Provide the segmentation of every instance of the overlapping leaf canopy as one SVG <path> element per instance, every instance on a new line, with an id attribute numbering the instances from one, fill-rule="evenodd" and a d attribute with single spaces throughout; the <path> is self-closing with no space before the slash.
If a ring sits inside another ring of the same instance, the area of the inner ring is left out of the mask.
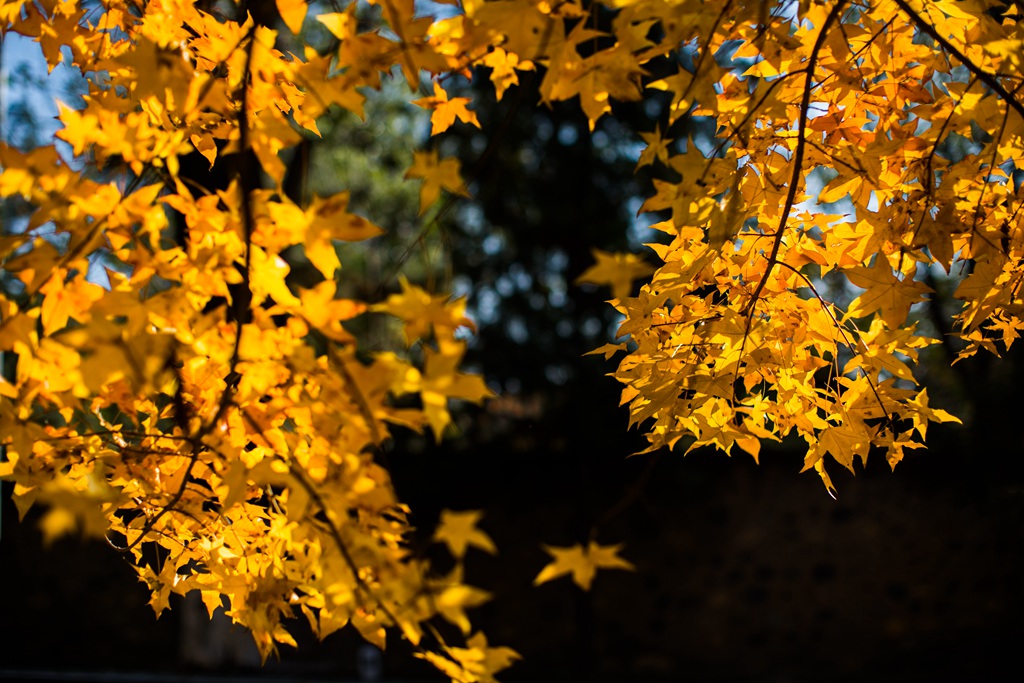
<path id="1" fill-rule="evenodd" d="M 1010 345 L 1020 329 L 1021 240 L 1024 102 L 1019 96 L 1023 31 L 1018 10 L 998 3 L 896 2 L 728 4 L 710 22 L 708 49 L 695 52 L 693 68 L 647 85 L 672 91 L 671 119 L 687 113 L 715 118 L 715 148 L 703 154 L 687 140 L 685 153 L 675 155 L 665 138 L 651 138 L 643 162 L 660 164 L 666 171 L 644 209 L 669 211 L 670 218 L 656 226 L 673 236 L 670 245 L 654 247 L 664 263 L 636 298 L 622 297 L 615 304 L 626 317 L 621 329 L 633 343 L 616 372 L 635 423 L 645 423 L 652 450 L 691 436 L 690 448 L 710 444 L 728 452 L 735 444 L 757 457 L 761 441 L 797 433 L 807 444 L 806 468 L 815 468 L 831 490 L 825 456 L 852 470 L 854 461 L 880 446 L 893 466 L 924 441 L 928 422 L 957 419 L 929 405 L 927 393 L 917 388 L 911 367 L 920 348 L 939 341 L 918 335 L 912 306 L 925 300 L 935 277 L 964 278 L 955 295 L 965 303 L 955 322 L 961 357 L 999 342 Z M 850 302 L 844 282 L 859 289 Z"/>
<path id="2" fill-rule="evenodd" d="M 161 610 L 172 593 L 200 590 L 212 612 L 226 597 L 229 615 L 252 630 L 265 656 L 290 638 L 281 619 L 301 611 L 321 637 L 349 623 L 375 643 L 393 626 L 456 681 L 488 681 L 515 656 L 477 634 L 463 648 L 447 645 L 430 621 L 439 616 L 472 633 L 464 611 L 487 596 L 462 584 L 461 567 L 441 578 L 407 550 L 408 516 L 374 454 L 396 425 L 445 433 L 450 398 L 480 401 L 489 393 L 479 377 L 461 374 L 465 305 L 409 284 L 381 303 L 342 298 L 341 243 L 372 238 L 381 228 L 348 210 L 347 192 L 298 205 L 284 192 L 287 153 L 334 106 L 361 114 L 365 92 L 400 74 L 409 82 L 409 101 L 432 111 L 432 134 L 477 122 L 470 100 L 445 91 L 452 75 L 489 79 L 500 99 L 525 70 L 539 74 L 542 101 L 577 100 L 592 126 L 620 103 L 654 97 L 669 106 L 638 159 L 657 178 L 643 210 L 657 213 L 669 243 L 652 246 L 661 264 L 653 273 L 635 258 L 605 254 L 585 279 L 612 284 L 627 341 L 617 372 L 633 422 L 646 430 L 651 450 L 684 442 L 759 453 L 760 442 L 796 433 L 807 442 L 806 467 L 818 470 L 828 487 L 827 456 L 850 468 L 877 446 L 893 465 L 925 439 L 928 422 L 953 420 L 914 383 L 917 350 L 937 340 L 917 335 L 914 305 L 928 298 L 933 278 L 960 278 L 956 324 L 964 355 L 1012 343 L 1020 329 L 1024 144 L 1024 26 L 1016 3 L 979 0 L 758 1 L 746 0 L 469 1 L 441 12 L 418 12 L 411 0 L 374 0 L 384 23 L 367 21 L 360 2 L 332 6 L 277 0 L 283 27 L 258 26 L 240 5 L 179 0 L 13 0 L 0 4 L 0 26 L 38 40 L 51 67 L 65 60 L 90 80 L 84 107 L 61 107 L 59 144 L 32 149 L 0 148 L 0 195 L 32 208 L 27 223 L 3 228 L 0 343 L 9 373 L 0 385 L 0 430 L 8 451 L 0 473 L 14 481 L 22 510 L 38 500 L 52 505 L 42 524 L 50 538 L 76 527 L 103 536 L 133 560 Z M 441 198 L 468 192 L 458 165 L 428 144 L 406 176 L 421 185 L 421 214 Z M 372 310 L 397 316 L 413 354 L 363 350 L 342 322 Z M 195 152 L 233 180 L 225 191 L 202 187 L 181 174 L 179 157 Z M 437 536 L 460 550 L 483 543 L 472 517 L 450 517 Z M 702 118 L 715 124 L 711 142 L 676 136 L 682 121 Z M 565 561 L 554 569 L 589 585 L 595 567 L 627 564 L 611 556 L 589 561 L 586 577 Z M 302 27 L 316 20 L 334 37 L 326 51 L 304 43 Z M 304 287 L 288 277 L 297 258 L 312 265 L 323 280 Z M 159 547 L 156 563 L 142 553 L 147 544 Z M 636 278 L 646 280 L 636 297 L 627 296 Z"/>

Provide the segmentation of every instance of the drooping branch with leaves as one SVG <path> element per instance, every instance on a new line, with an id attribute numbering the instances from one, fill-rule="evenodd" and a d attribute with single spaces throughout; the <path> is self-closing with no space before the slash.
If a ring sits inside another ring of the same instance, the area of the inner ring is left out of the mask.
<path id="1" fill-rule="evenodd" d="M 614 304 L 625 316 L 621 330 L 632 342 L 617 371 L 634 423 L 645 423 L 651 450 L 688 440 L 690 449 L 709 444 L 727 452 L 735 445 L 758 457 L 761 441 L 797 434 L 808 444 L 804 469 L 815 468 L 831 491 L 825 456 L 848 468 L 878 447 L 894 467 L 909 449 L 923 446 L 928 424 L 957 418 L 929 405 L 927 391 L 918 389 L 912 368 L 919 349 L 939 341 L 918 334 L 912 308 L 932 291 L 923 281 L 930 272 L 962 280 L 954 295 L 965 303 L 956 321 L 961 357 L 1014 342 L 1020 326 L 1022 140 L 1019 10 L 1001 3 L 905 2 L 780 4 L 764 15 L 764 5 L 732 3 L 728 20 L 717 19 L 700 51 L 713 50 L 715 59 L 696 59 L 697 68 L 649 84 L 673 92 L 670 119 L 684 114 L 710 116 L 716 123 L 716 146 L 704 155 L 689 143 L 684 154 L 647 157 L 665 171 L 645 209 L 669 213 L 658 227 L 673 236 L 670 245 L 655 247 L 663 264 L 635 298 L 621 297 Z"/>
<path id="2" fill-rule="evenodd" d="M 806 442 L 806 462 L 832 491 L 827 458 L 849 468 L 878 448 L 894 467 L 907 449 L 923 447 L 929 423 L 957 419 L 930 404 L 913 373 L 918 350 L 938 341 L 918 334 L 914 305 L 927 301 L 929 278 L 955 279 L 962 309 L 954 322 L 961 357 L 1010 345 L 1021 330 L 1024 178 L 1024 28 L 1018 3 L 981 0 L 769 1 L 746 0 L 468 1 L 435 16 L 417 16 L 412 0 L 375 0 L 376 20 L 351 1 L 313 17 L 302 0 L 276 0 L 277 27 L 255 21 L 243 4 L 161 0 L 13 0 L 0 4 L 0 27 L 37 40 L 51 69 L 64 60 L 89 80 L 82 107 L 61 106 L 59 142 L 31 149 L 0 147 L 0 195 L 30 208 L 24 221 L 3 228 L 0 349 L 11 372 L 0 384 L 0 435 L 7 449 L 0 475 L 14 482 L 18 508 L 48 503 L 42 526 L 48 539 L 77 528 L 105 538 L 134 564 L 160 612 L 171 594 L 199 591 L 211 612 L 220 606 L 252 631 L 264 657 L 291 639 L 282 620 L 301 612 L 321 638 L 350 623 L 369 641 L 383 645 L 385 628 L 395 628 L 456 682 L 489 681 L 516 656 L 475 633 L 464 648 L 448 645 L 435 620 L 448 620 L 467 636 L 473 631 L 465 612 L 487 596 L 463 584 L 461 560 L 468 544 L 491 550 L 472 518 L 451 516 L 436 533 L 457 559 L 455 571 L 440 577 L 409 550 L 409 518 L 377 456 L 395 428 L 428 430 L 440 440 L 451 422 L 449 399 L 480 401 L 490 394 L 480 377 L 460 372 L 469 327 L 464 303 L 400 279 L 401 290 L 378 302 L 348 299 L 338 250 L 382 232 L 372 221 L 349 211 L 349 193 L 297 199 L 285 183 L 294 148 L 319 135 L 317 121 L 333 108 L 361 114 L 365 95 L 385 79 L 405 77 L 410 102 L 431 111 L 431 137 L 459 125 L 479 125 L 469 97 L 449 95 L 453 78 L 488 80 L 500 100 L 525 71 L 538 79 L 542 105 L 575 99 L 593 127 L 622 103 L 650 99 L 664 112 L 638 159 L 655 180 L 645 205 L 667 238 L 651 245 L 660 266 L 605 252 L 581 280 L 612 286 L 626 341 L 600 350 L 624 354 L 616 372 L 633 424 L 645 429 L 650 448 L 739 447 L 758 458 L 761 442 L 796 435 Z M 473 181 L 429 140 L 406 175 L 420 186 L 420 213 L 468 193 Z M 631 566 L 592 539 L 586 547 L 556 548 L 538 583 L 566 574 L 587 588 L 596 569 Z M 375 312 L 400 320 L 407 353 L 365 348 L 346 322 Z M 203 186 L 181 170 L 181 158 L 196 153 L 228 182 L 221 188 Z M 331 35 L 328 47 L 311 45 L 303 28 L 315 22 Z M 713 123 L 710 140 L 684 131 L 696 120 Z M 310 282 L 289 276 L 299 264 L 315 275 Z"/>

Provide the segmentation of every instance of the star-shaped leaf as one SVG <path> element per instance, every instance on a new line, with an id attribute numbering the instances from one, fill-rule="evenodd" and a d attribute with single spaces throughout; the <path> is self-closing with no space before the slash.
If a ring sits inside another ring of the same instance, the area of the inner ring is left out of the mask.
<path id="1" fill-rule="evenodd" d="M 654 133 L 640 133 L 640 136 L 647 145 L 641 154 L 637 164 L 636 169 L 652 164 L 657 160 L 664 164 L 668 164 L 670 153 L 669 146 L 674 140 L 664 137 L 660 130 L 660 126 L 656 126 Z"/>
<path id="2" fill-rule="evenodd" d="M 455 122 L 456 118 L 464 122 L 474 125 L 479 128 L 480 124 L 474 111 L 468 109 L 467 106 L 471 100 L 463 97 L 449 98 L 447 93 L 438 83 L 434 81 L 434 96 L 417 99 L 413 103 L 423 108 L 432 110 L 431 120 L 432 126 L 431 136 L 436 135 L 448 129 Z"/>
<path id="3" fill-rule="evenodd" d="M 654 272 L 654 268 L 645 262 L 635 254 L 627 253 L 612 253 L 603 251 L 599 249 L 592 249 L 596 262 L 575 280 L 576 284 L 586 283 L 600 285 L 611 285 L 613 298 L 622 299 L 628 297 L 631 291 L 633 280 L 646 276 Z"/>
<path id="4" fill-rule="evenodd" d="M 933 290 L 922 283 L 915 281 L 910 277 L 902 279 L 897 278 L 884 255 L 879 253 L 872 268 L 858 267 L 844 271 L 851 283 L 867 290 L 851 303 L 846 315 L 853 318 L 866 316 L 876 311 L 880 312 L 882 318 L 891 329 L 896 329 L 904 322 L 912 304 L 922 301 L 925 293 Z"/>
<path id="5" fill-rule="evenodd" d="M 477 524 L 482 516 L 483 512 L 474 510 L 458 512 L 446 509 L 441 512 L 440 521 L 433 538 L 437 542 L 446 544 L 454 557 L 462 558 L 465 554 L 468 547 L 473 546 L 491 554 L 497 554 L 497 549 L 489 536 L 484 532 L 477 528 Z"/>
<path id="6" fill-rule="evenodd" d="M 420 205 L 419 214 L 423 215 L 438 198 L 442 189 L 446 189 L 455 194 L 468 197 L 469 193 L 460 174 L 460 164 L 457 159 L 451 158 L 439 160 L 437 150 L 414 152 L 414 164 L 405 174 L 405 178 L 419 178 L 424 180 L 420 190 Z"/>
<path id="7" fill-rule="evenodd" d="M 623 545 L 602 546 L 591 540 L 586 547 L 579 545 L 564 547 L 542 546 L 554 559 L 551 563 L 544 567 L 534 580 L 534 585 L 545 583 L 566 574 L 571 574 L 574 582 L 584 590 L 589 590 L 598 568 L 634 570 L 634 566 L 629 562 L 619 557 L 618 553 Z"/>

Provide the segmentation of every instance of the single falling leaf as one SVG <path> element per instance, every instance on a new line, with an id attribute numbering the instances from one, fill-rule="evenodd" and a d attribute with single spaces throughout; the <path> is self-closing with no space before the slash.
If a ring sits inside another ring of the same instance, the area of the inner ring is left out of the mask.
<path id="1" fill-rule="evenodd" d="M 554 558 L 551 563 L 545 566 L 534 580 L 534 585 L 539 585 L 564 575 L 571 574 L 573 582 L 585 591 L 589 590 L 598 569 L 618 569 L 635 570 L 635 566 L 617 555 L 623 545 L 602 546 L 591 540 L 587 546 L 577 545 L 567 547 L 541 546 Z"/>
<path id="2" fill-rule="evenodd" d="M 585 283 L 599 285 L 611 285 L 613 298 L 621 299 L 628 297 L 632 289 L 633 280 L 650 275 L 655 269 L 633 253 L 616 253 L 606 252 L 596 248 L 591 251 L 596 260 L 595 264 L 582 273 L 575 281 L 576 284 Z"/>
<path id="3" fill-rule="evenodd" d="M 434 541 L 446 544 L 455 558 L 460 559 L 465 555 L 467 547 L 472 546 L 491 554 L 497 554 L 497 549 L 490 537 L 476 526 L 483 514 L 481 511 L 464 511 L 460 512 L 445 509 L 441 511 L 440 521 L 433 537 Z"/>

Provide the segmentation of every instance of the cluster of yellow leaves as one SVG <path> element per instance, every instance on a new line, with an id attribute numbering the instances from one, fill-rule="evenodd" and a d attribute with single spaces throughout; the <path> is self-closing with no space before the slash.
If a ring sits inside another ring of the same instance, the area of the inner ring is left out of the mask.
<path id="1" fill-rule="evenodd" d="M 617 102 L 668 97 L 668 119 L 647 134 L 637 167 L 652 167 L 655 191 L 642 208 L 667 217 L 656 226 L 673 238 L 668 245 L 652 245 L 663 264 L 635 298 L 628 297 L 632 281 L 651 273 L 637 258 L 596 252 L 598 263 L 578 280 L 611 284 L 630 344 L 617 372 L 633 424 L 645 423 L 651 450 L 682 440 L 730 451 L 735 444 L 758 458 L 761 442 L 796 433 L 808 443 L 805 469 L 815 468 L 831 491 L 825 456 L 849 468 L 880 447 L 893 467 L 909 449 L 922 446 L 928 423 L 957 419 L 930 406 L 911 369 L 920 349 L 937 341 L 917 334 L 911 308 L 928 297 L 928 271 L 941 268 L 952 278 L 968 272 L 955 293 L 965 304 L 956 322 L 966 345 L 960 356 L 1014 341 L 1021 327 L 1021 185 L 1024 109 L 1019 92 L 1024 35 L 1017 7 L 987 0 L 836 0 L 792 3 L 757 0 L 605 0 L 595 3 L 522 0 L 473 1 L 455 16 L 434 22 L 424 35 L 452 73 L 483 64 L 500 98 L 524 70 L 542 69 L 539 88 L 543 103 L 576 99 L 593 126 Z M 408 177 L 422 178 L 421 211 L 438 199 L 442 190 L 465 192 L 454 163 L 424 151 Z M 435 82 L 433 95 L 416 102 L 433 110 L 433 135 L 459 120 L 479 126 L 466 98 L 452 98 Z M 709 117 L 715 122 L 714 148 L 702 151 L 693 139 L 674 140 L 667 134 L 682 117 Z M 674 56 L 675 72 L 653 78 L 653 63 Z M 824 189 L 808 192 L 808 176 L 825 179 Z M 851 287 L 864 290 L 846 306 L 838 304 Z"/>
<path id="2" fill-rule="evenodd" d="M 644 423 L 651 450 L 685 441 L 692 448 L 709 445 L 728 452 L 736 445 L 758 458 L 761 443 L 795 433 L 808 444 L 804 468 L 816 470 L 832 492 L 825 456 L 850 469 L 877 447 L 894 467 L 908 448 L 922 447 L 929 422 L 959 421 L 945 411 L 929 407 L 927 393 L 917 387 L 912 367 L 920 349 L 939 341 L 918 335 L 913 306 L 927 299 L 931 277 L 963 278 L 954 294 L 964 305 L 955 322 L 965 344 L 959 357 L 1012 342 L 1020 334 L 1024 272 L 1024 195 L 1024 98 L 1020 97 L 1024 24 L 1014 3 L 940 0 L 889 0 L 782 3 L 733 0 L 721 3 L 681 2 L 669 13 L 657 2 L 616 2 L 613 25 L 619 45 L 629 42 L 627 26 L 691 46 L 687 67 L 643 85 L 671 95 L 667 126 L 686 115 L 714 120 L 714 149 L 701 151 L 693 140 L 672 141 L 660 128 L 646 135 L 638 167 L 652 167 L 655 192 L 642 207 L 665 218 L 654 226 L 670 235 L 671 243 L 650 245 L 662 264 L 634 298 L 628 296 L 637 261 L 602 254 L 583 280 L 611 285 L 629 344 L 607 345 L 598 352 L 627 351 L 616 372 L 633 424 Z M 635 62 L 614 71 L 632 75 L 660 46 L 631 50 Z M 584 110 L 599 116 L 606 108 L 580 92 Z M 635 99 L 606 84 L 594 90 L 617 99 Z M 826 183 L 820 192 L 810 190 L 812 174 Z M 598 52 L 587 59 L 604 64 Z"/>
<path id="3" fill-rule="evenodd" d="M 76 158 L 64 158 L 54 144 L 28 151 L 0 147 L 0 197 L 18 198 L 34 210 L 27 229 L 0 236 L 0 258 L 10 284 L 0 296 L 0 349 L 14 375 L 0 382 L 0 437 L 7 448 L 0 475 L 15 483 L 15 501 L 22 512 L 36 502 L 50 505 L 41 522 L 47 541 L 74 530 L 105 538 L 134 563 L 158 613 L 168 606 L 170 595 L 199 591 L 210 612 L 220 608 L 251 631 L 265 658 L 281 643 L 295 644 L 283 620 L 302 613 L 320 638 L 350 624 L 379 647 L 392 627 L 461 681 L 488 680 L 516 657 L 508 648 L 491 648 L 479 633 L 463 649 L 446 645 L 429 622 L 437 617 L 471 633 L 465 610 L 487 600 L 488 593 L 464 584 L 461 567 L 441 578 L 408 550 L 409 511 L 395 496 L 388 472 L 374 460 L 395 425 L 442 436 L 450 424 L 449 399 L 479 401 L 491 394 L 481 378 L 458 371 L 466 346 L 465 304 L 401 280 L 401 292 L 375 305 L 345 298 L 339 248 L 380 234 L 382 229 L 348 209 L 348 191 L 297 206 L 281 189 L 286 167 L 280 153 L 317 131 L 317 119 L 331 106 L 361 114 L 365 88 L 380 87 L 380 74 L 398 63 L 417 86 L 421 67 L 447 71 L 451 62 L 425 33 L 432 21 L 413 19 L 412 2 L 383 3 L 400 38 L 357 27 L 355 2 L 344 12 L 319 18 L 339 40 L 327 55 L 308 47 L 299 55 L 281 52 L 276 31 L 241 13 L 236 19 L 208 14 L 189 0 L 24 2 L 4 2 L 0 28 L 36 38 L 52 68 L 63 60 L 89 77 L 89 90 L 80 109 L 61 106 L 59 136 Z M 344 322 L 372 311 L 397 317 L 406 343 L 421 345 L 421 355 L 358 350 Z M 409 174 L 423 179 L 424 211 L 443 189 L 465 194 L 456 163 L 425 151 Z M 461 557 L 467 543 L 495 552 L 494 544 L 465 517 L 444 518 L 437 535 Z M 178 158 L 196 150 L 216 172 L 234 179 L 226 190 L 213 192 L 182 176 Z M 295 258 L 306 259 L 319 274 L 319 283 L 298 287 L 289 277 Z M 279 2 L 285 26 L 297 33 L 308 11 L 305 2 Z M 438 91 L 435 116 L 472 117 Z"/>
<path id="4" fill-rule="evenodd" d="M 282 152 L 317 131 L 317 119 L 332 106 L 361 114 L 365 91 L 400 70 L 413 92 L 429 77 L 432 93 L 409 100 L 432 111 L 432 135 L 477 120 L 468 98 L 450 96 L 442 84 L 479 66 L 501 98 L 524 71 L 536 71 L 543 103 L 577 99 L 592 128 L 616 103 L 656 97 L 669 103 L 667 119 L 646 135 L 637 167 L 651 167 L 655 191 L 643 210 L 662 213 L 669 244 L 653 246 L 662 264 L 653 274 L 637 259 L 604 254 L 580 281 L 612 284 L 629 344 L 602 348 L 627 351 L 616 372 L 634 424 L 645 423 L 651 449 L 688 442 L 758 455 L 761 442 L 795 433 L 807 442 L 806 468 L 816 469 L 831 490 L 824 457 L 848 466 L 880 447 L 893 465 L 923 442 L 929 422 L 955 420 L 916 388 L 912 367 L 919 349 L 935 341 L 916 334 L 912 308 L 927 296 L 926 272 L 967 273 L 955 295 L 965 303 L 957 320 L 968 354 L 1016 339 L 1022 323 L 1024 107 L 1019 96 L 1024 30 L 1016 5 L 985 0 L 715 0 L 466 0 L 445 18 L 416 15 L 413 0 L 373 0 L 388 27 L 360 22 L 355 1 L 315 18 L 335 39 L 329 49 L 280 50 L 278 34 L 244 14 L 212 16 L 189 0 L 107 1 L 85 7 L 79 0 L 6 0 L 0 7 L 0 27 L 37 39 L 51 67 L 64 60 L 91 78 L 83 108 L 61 107 L 59 136 L 77 158 L 64 160 L 53 145 L 29 151 L 0 147 L 0 197 L 19 197 L 35 209 L 27 229 L 0 237 L 2 268 L 19 283 L 0 297 L 0 351 L 16 356 L 14 378 L 0 383 L 0 430 L 9 454 L 0 474 L 14 480 L 21 509 L 38 500 L 54 505 L 43 526 L 50 537 L 74 528 L 109 534 L 136 563 L 159 611 L 172 593 L 200 590 L 212 612 L 227 597 L 228 614 L 251 629 L 265 655 L 290 638 L 280 619 L 299 610 L 321 637 L 349 623 L 375 643 L 390 625 L 420 644 L 428 620 L 438 615 L 471 632 L 462 610 L 482 597 L 462 585 L 460 570 L 440 580 L 406 550 L 407 514 L 373 455 L 394 425 L 445 432 L 450 398 L 481 400 L 488 392 L 480 380 L 459 373 L 465 306 L 403 282 L 401 292 L 376 305 L 342 298 L 338 243 L 372 237 L 381 229 L 349 211 L 346 192 L 298 206 L 284 195 Z M 421 366 L 395 353 L 359 354 L 342 322 L 372 307 L 402 320 L 407 343 L 423 340 Z M 515 656 L 477 634 L 462 648 L 441 645 L 421 653 L 457 681 L 488 681 Z M 420 214 L 447 192 L 468 193 L 457 162 L 429 149 L 417 152 L 406 177 L 421 182 Z M 586 588 L 598 567 L 626 567 L 616 548 L 555 549 L 538 583 L 567 573 Z M 180 177 L 179 156 L 193 152 L 237 178 L 224 192 L 193 187 Z M 494 549 L 469 518 L 445 517 L 437 536 L 460 557 L 468 545 Z M 682 117 L 710 117 L 716 130 L 713 150 L 669 137 Z M 324 278 L 310 288 L 292 285 L 286 253 L 300 252 Z M 285 27 L 299 35 L 310 7 L 301 0 L 276 0 Z M 162 547 L 157 564 L 143 562 L 142 544 Z M 843 285 L 864 290 L 848 305 L 839 305 Z M 397 408 L 396 398 L 418 395 L 421 408 Z M 244 167 L 251 152 L 269 188 Z M 109 286 L 84 275 L 104 263 Z M 637 297 L 628 297 L 632 280 L 651 276 Z M 827 182 L 820 194 L 808 191 L 811 173 Z"/>
<path id="5" fill-rule="evenodd" d="M 662 263 L 636 298 L 628 297 L 632 281 L 651 272 L 637 257 L 594 252 L 599 262 L 578 281 L 611 284 L 629 344 L 602 351 L 628 350 L 615 375 L 623 384 L 632 424 L 645 423 L 651 450 L 687 439 L 691 448 L 709 444 L 729 452 L 735 444 L 758 458 L 761 442 L 796 433 L 808 443 L 805 469 L 816 469 L 831 491 L 825 456 L 850 469 L 876 446 L 894 467 L 907 449 L 922 446 L 928 422 L 957 419 L 929 406 L 910 369 L 920 349 L 937 341 L 917 334 L 911 308 L 928 297 L 927 274 L 941 267 L 952 278 L 968 272 L 955 294 L 965 305 L 957 320 L 966 355 L 1015 340 L 1021 327 L 1021 184 L 1024 105 L 1020 97 L 1022 33 L 1020 12 L 1011 4 L 977 0 L 830 0 L 826 2 L 607 0 L 597 3 L 474 0 L 463 4 L 464 13 L 436 22 L 428 32 L 441 55 L 457 56 L 451 70 L 486 65 L 500 98 L 518 70 L 543 68 L 539 88 L 543 103 L 576 98 L 592 127 L 615 103 L 657 96 L 668 101 L 667 119 L 646 134 L 637 167 L 651 167 L 655 191 L 641 210 L 661 213 L 670 244 L 652 245 Z M 422 153 L 409 177 L 424 177 L 422 206 L 463 187 L 435 156 Z M 434 135 L 457 120 L 477 124 L 466 98 L 451 98 L 436 84 L 433 95 L 417 103 L 433 109 Z M 710 117 L 716 131 L 712 150 L 668 135 L 682 117 Z M 650 76 L 655 60 L 673 57 L 674 73 Z M 851 287 L 864 290 L 846 306 L 838 304 Z M 826 183 L 820 191 L 808 191 L 810 174 Z"/>

